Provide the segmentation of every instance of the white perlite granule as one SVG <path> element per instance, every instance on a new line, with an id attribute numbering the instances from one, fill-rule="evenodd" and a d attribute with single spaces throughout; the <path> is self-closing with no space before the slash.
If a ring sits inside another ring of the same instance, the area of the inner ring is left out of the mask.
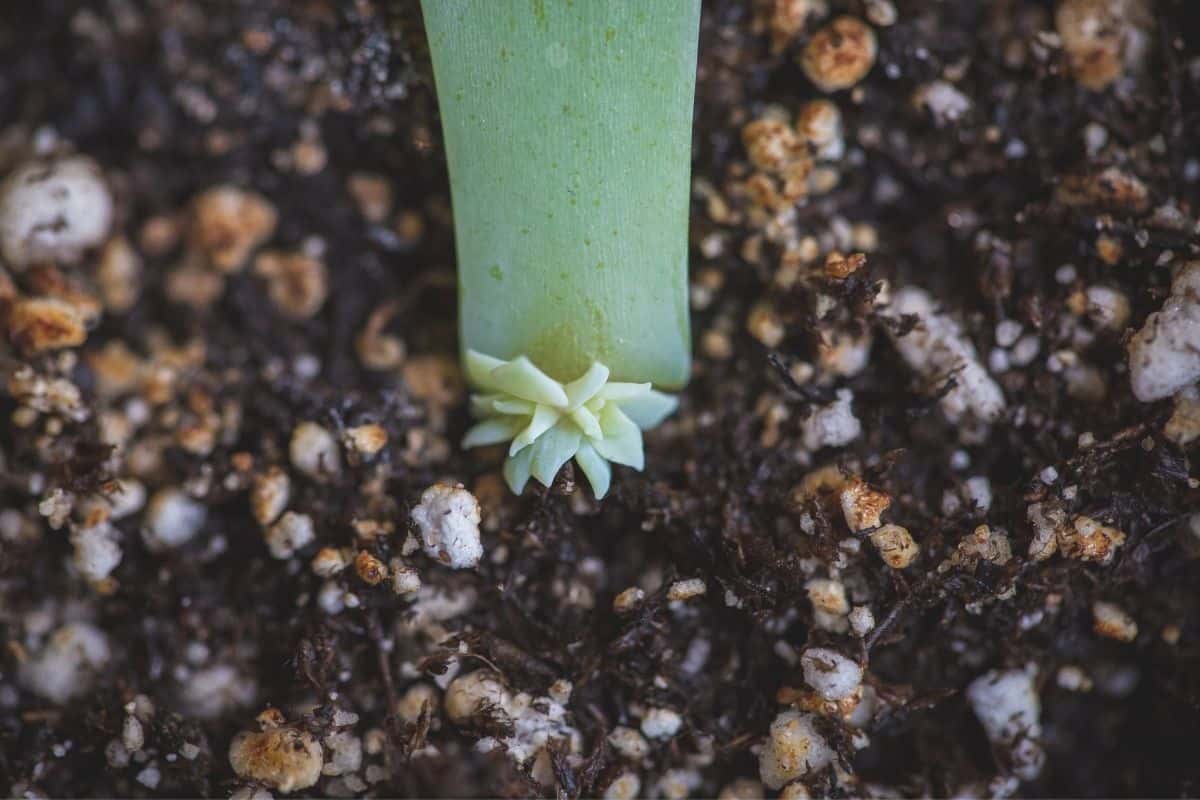
<path id="1" fill-rule="evenodd" d="M 940 384 L 953 377 L 954 385 L 940 397 L 939 404 L 947 419 L 954 425 L 967 419 L 988 424 L 998 419 L 1005 409 L 1005 400 L 1001 390 L 980 361 L 974 346 L 953 318 L 936 310 L 934 301 L 928 292 L 916 287 L 905 287 L 895 291 L 885 315 L 899 322 L 903 316 L 913 315 L 917 318 L 916 326 L 903 335 L 892 335 L 895 346 L 906 363 L 926 380 Z"/>
<path id="2" fill-rule="evenodd" d="M 52 633 L 42 648 L 19 667 L 19 680 L 25 688 L 53 702 L 61 704 L 87 691 L 96 672 L 106 666 L 112 658 L 111 648 L 104 632 L 89 623 L 73 622 L 64 625 Z"/>
<path id="3" fill-rule="evenodd" d="M 777 790 L 789 782 L 810 772 L 823 769 L 833 761 L 834 752 L 825 739 L 816 731 L 813 715 L 794 711 L 787 711 L 779 714 L 771 724 L 768 738 L 762 748 L 759 758 L 760 779 L 768 788 Z"/>
<path id="4" fill-rule="evenodd" d="M 1150 402 L 1168 397 L 1200 380 L 1200 262 L 1191 262 L 1181 269 L 1172 284 L 1171 293 L 1160 311 L 1150 315 L 1143 326 L 1130 340 L 1128 348 L 1132 392 L 1139 401 Z"/>
<path id="5" fill-rule="evenodd" d="M 411 511 L 411 518 L 418 527 L 426 554 L 455 569 L 472 568 L 477 565 L 482 555 L 479 525 L 481 520 L 481 514 L 478 502 L 472 494 L 461 486 L 451 486 L 444 484 L 436 484 L 424 490 L 420 503 Z"/>
<path id="6" fill-rule="evenodd" d="M 805 681 L 827 700 L 836 701 L 848 698 L 862 685 L 863 670 L 859 664 L 836 651 L 826 648 L 807 648 L 800 659 Z"/>
<path id="7" fill-rule="evenodd" d="M 1010 754 L 1013 773 L 1025 781 L 1039 776 L 1046 756 L 1038 740 L 1042 732 L 1040 720 L 1040 701 L 1036 686 L 1037 668 L 1030 664 L 1022 669 L 989 671 L 972 682 L 967 689 L 967 699 L 993 745 L 1006 748 Z"/>
<path id="8" fill-rule="evenodd" d="M 960 120 L 970 111 L 971 105 L 970 99 L 949 82 L 939 80 L 922 85 L 914 95 L 914 105 L 928 109 L 938 127 L 942 127 Z"/>
<path id="9" fill-rule="evenodd" d="M 230 664 L 219 663 L 196 671 L 181 681 L 179 700 L 190 715 L 205 719 L 215 719 L 237 708 L 250 706 L 257 697 L 257 684 L 253 677 L 243 673 Z"/>
<path id="10" fill-rule="evenodd" d="M 857 438 L 861 433 L 861 423 L 853 413 L 852 407 L 853 393 L 848 389 L 838 389 L 835 401 L 825 406 L 818 407 L 803 423 L 803 435 L 805 447 L 809 450 L 817 450 L 824 447 L 837 447 L 845 445 Z"/>
<path id="11" fill-rule="evenodd" d="M 289 511 L 283 514 L 281 518 L 265 532 L 265 540 L 273 557 L 281 560 L 290 558 L 315 540 L 315 526 L 310 516 Z"/>
<path id="12" fill-rule="evenodd" d="M 293 466 L 308 477 L 319 480 L 329 475 L 337 474 L 341 468 L 341 458 L 339 446 L 333 434 L 321 425 L 311 422 L 303 422 L 294 429 L 289 444 L 289 457 Z"/>
<path id="13" fill-rule="evenodd" d="M 149 502 L 145 516 L 145 525 L 143 536 L 148 546 L 155 551 L 181 546 L 194 537 L 203 527 L 207 514 L 205 507 L 185 494 L 181 489 L 167 488 L 157 491 Z"/>
<path id="14" fill-rule="evenodd" d="M 673 737 L 679 730 L 682 724 L 682 717 L 674 710 L 663 708 L 650 708 L 643 716 L 641 722 L 641 732 L 651 739 L 665 739 Z"/>
<path id="15" fill-rule="evenodd" d="M 111 523 L 105 521 L 91 527 L 77 527 L 72 530 L 70 540 L 74 548 L 73 562 L 81 574 L 90 581 L 97 582 L 106 579 L 122 561 L 123 552 L 118 540 L 120 534 Z"/>
<path id="16" fill-rule="evenodd" d="M 88 157 L 76 155 L 27 162 L 13 171 L 0 187 L 0 253 L 9 266 L 19 270 L 35 262 L 52 261 L 70 263 L 78 260 L 84 251 L 97 246 L 107 237 L 113 218 L 113 199 L 97 163 Z"/>

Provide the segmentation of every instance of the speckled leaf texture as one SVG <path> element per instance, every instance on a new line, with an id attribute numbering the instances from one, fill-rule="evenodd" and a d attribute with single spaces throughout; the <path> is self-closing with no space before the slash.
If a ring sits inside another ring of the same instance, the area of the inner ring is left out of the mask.
<path id="1" fill-rule="evenodd" d="M 686 382 L 690 366 L 687 290 L 687 228 L 692 118 L 700 0 L 423 0 L 450 170 L 460 286 L 460 346 L 506 360 L 525 355 L 557 381 L 574 380 L 597 361 L 611 367 L 613 381 L 652 382 L 656 388 L 677 389 Z"/>

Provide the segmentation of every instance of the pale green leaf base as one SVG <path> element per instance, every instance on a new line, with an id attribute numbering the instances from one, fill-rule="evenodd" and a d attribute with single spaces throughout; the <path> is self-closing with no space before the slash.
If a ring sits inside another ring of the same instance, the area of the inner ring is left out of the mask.
<path id="1" fill-rule="evenodd" d="M 642 431 L 654 427 L 677 408 L 676 398 L 654 390 L 650 383 L 609 382 L 610 369 L 596 362 L 578 379 L 565 384 L 551 378 L 524 356 L 505 361 L 468 349 L 465 358 L 468 380 L 480 392 L 471 396 L 471 411 L 480 420 L 466 434 L 462 444 L 466 448 L 511 442 L 503 473 L 512 491 L 520 495 L 531 476 L 548 487 L 561 467 L 572 457 L 586 476 L 598 500 L 610 489 L 612 462 L 642 470 L 644 462 Z"/>

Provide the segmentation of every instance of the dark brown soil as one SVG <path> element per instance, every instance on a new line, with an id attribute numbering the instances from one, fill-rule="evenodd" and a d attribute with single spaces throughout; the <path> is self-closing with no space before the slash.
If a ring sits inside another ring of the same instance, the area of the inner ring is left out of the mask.
<path id="1" fill-rule="evenodd" d="M 846 222 L 871 226 L 878 244 L 850 280 L 778 280 L 781 255 L 733 187 L 750 171 L 740 129 L 774 103 L 792 111 L 817 94 L 794 61 L 807 33 L 775 55 L 749 1 L 705 0 L 693 170 L 732 211 L 722 214 L 698 191 L 692 220 L 693 274 L 717 285 L 692 318 L 697 340 L 711 330 L 728 339 L 729 353 L 698 346 L 695 372 L 677 419 L 649 437 L 646 472 L 617 469 L 611 494 L 598 506 L 567 471 L 553 489 L 513 499 L 498 487 L 498 455 L 457 448 L 468 421 L 458 376 L 437 377 L 456 355 L 453 234 L 436 106 L 416 1 L 13 0 L 0 9 L 0 134 L 27 143 L 42 128 L 101 163 L 118 197 L 117 227 L 143 254 L 143 289 L 130 311 L 104 314 L 66 371 L 95 413 L 82 421 L 14 423 L 18 400 L 0 398 L 0 506 L 26 518 L 36 533 L 0 541 L 0 789 L 29 796 L 225 796 L 241 785 L 226 756 L 230 739 L 269 704 L 322 737 L 339 709 L 359 715 L 353 735 L 387 734 L 358 770 L 367 796 L 551 796 L 502 755 L 475 752 L 481 732 L 452 724 L 440 710 L 412 725 L 394 713 L 398 697 L 465 642 L 475 666 L 493 665 L 513 688 L 541 696 L 559 678 L 574 684 L 567 712 L 583 739 L 583 760 L 555 759 L 561 795 L 599 795 L 623 767 L 636 771 L 648 796 L 669 769 L 695 773 L 693 796 L 714 796 L 736 779 L 759 777 L 755 752 L 781 705 L 778 690 L 805 684 L 787 656 L 817 642 L 860 657 L 882 702 L 859 751 L 840 722 L 827 721 L 850 776 L 810 775 L 813 793 L 945 795 L 985 786 L 1008 766 L 972 714 L 963 689 L 986 669 L 1038 665 L 1046 768 L 1019 792 L 1031 796 L 1196 796 L 1200 783 L 1200 541 L 1188 516 L 1200 510 L 1196 441 L 1182 447 L 1162 435 L 1172 402 L 1139 403 L 1130 392 L 1123 342 L 1165 298 L 1173 264 L 1195 257 L 1200 147 L 1200 17 L 1186 0 L 1158 0 L 1144 70 L 1103 93 L 1081 89 L 1043 33 L 1054 30 L 1052 2 L 901 0 L 897 24 L 880 29 L 877 66 L 854 92 L 837 94 L 848 145 L 835 188 L 798 206 L 795 227 L 831 251 Z M 52 531 L 37 506 L 55 487 L 82 495 L 117 477 L 97 416 L 126 402 L 100 396 L 87 356 L 118 340 L 149 364 L 167 358 L 163 341 L 204 346 L 137 440 L 166 441 L 146 486 L 188 486 L 209 511 L 203 532 L 175 552 L 153 552 L 143 544 L 141 513 L 120 521 L 124 558 L 102 593 L 74 574 L 66 529 Z M 248 187 L 270 199 L 280 222 L 269 247 L 296 251 L 310 236 L 322 239 L 331 288 L 319 314 L 299 323 L 279 313 L 252 267 L 230 276 L 216 302 L 190 306 L 168 295 L 167 278 L 189 246 L 146 247 L 146 221 L 184 219 L 193 196 L 218 183 Z M 966 445 L 897 354 L 869 300 L 881 281 L 922 284 L 961 321 L 986 363 L 1000 320 L 1016 320 L 1039 341 L 1038 357 L 999 375 L 1008 409 L 983 443 Z M 412 603 L 345 570 L 335 580 L 361 604 L 330 615 L 308 561 L 321 545 L 400 557 L 411 507 L 436 480 L 461 480 L 484 505 L 484 558 L 477 570 L 449 571 L 419 554 L 406 556 L 427 586 L 477 600 L 438 634 L 401 626 Z M 835 502 L 799 506 L 793 490 L 815 467 L 835 462 L 893 497 L 887 518 L 912 530 L 922 555 L 902 572 L 882 563 L 867 539 L 840 575 L 878 624 L 863 640 L 815 626 L 805 581 L 828 575 L 849 533 Z M 385 426 L 390 442 L 378 457 L 321 484 L 293 472 L 291 508 L 313 516 L 318 540 L 290 562 L 270 557 L 239 476 L 287 463 L 292 428 L 307 419 L 337 431 L 371 421 Z M 108 635 L 114 658 L 84 693 L 59 706 L 16 680 L 39 619 L 88 619 Z M 1041 500 L 1119 528 L 1128 537 L 1109 565 L 1058 556 L 1032 562 L 1027 506 Z M 855 376 L 795 383 L 796 362 L 816 359 L 816 329 L 876 332 L 869 365 Z M 801 423 L 839 387 L 851 387 L 864 434 L 846 447 L 802 455 Z M 251 702 L 205 720 L 181 699 L 192 670 L 228 663 L 256 685 Z M 650 705 L 679 711 L 684 728 L 631 768 L 603 740 Z M 170 439 L 194 392 L 242 416 L 236 431 L 199 456 Z M 1143 206 L 1064 199 L 1063 183 L 1111 167 L 1139 178 L 1149 191 Z M 1071 297 L 1097 283 L 1122 290 L 1133 308 L 1125 330 L 1071 338 L 1086 322 Z M 409 360 L 397 370 L 366 369 L 355 346 L 369 316 L 390 301 L 396 310 L 385 331 L 404 340 Z M 940 126 L 911 100 L 916 88 L 948 73 L 972 105 L 963 120 Z M 939 569 L 966 535 L 985 522 L 1011 539 L 1012 560 Z M 105 752 L 137 694 L 152 700 L 141 761 L 113 767 Z M 382 224 L 367 223 L 346 186 L 358 171 L 386 177 L 396 210 Z M 1050 356 L 1065 350 L 1096 369 L 1107 389 L 1102 400 L 1074 398 Z M 1112 601 L 1137 621 L 1137 639 L 1124 643 L 1093 632 L 1093 602 Z M 990 510 L 943 512 L 943 495 L 974 475 L 990 480 Z M 306 124 L 326 150 L 327 163 L 310 175 L 286 163 Z M 746 328 L 751 309 L 766 301 L 786 329 L 772 349 Z M 700 577 L 708 592 L 678 609 L 665 600 L 672 580 Z M 614 613 L 613 596 L 634 584 L 651 589 L 635 614 Z M 1059 669 L 1078 666 L 1091 680 L 1090 691 L 1063 689 Z M 60 369 L 10 348 L 3 368 Z M 351 521 L 379 520 L 395 532 L 364 542 Z M 1107 130 L 1107 144 L 1091 155 L 1083 144 L 1089 123 Z M 1171 228 L 1153 221 L 1162 205 L 1174 203 L 1185 223 Z M 816 319 L 817 293 L 837 299 L 836 319 Z M 308 793 L 354 792 L 329 776 Z M 864 14 L 859 0 L 830 0 L 835 11 Z M 162 774 L 154 787 L 137 778 L 152 761 Z M 1101 233 L 1124 249 L 1110 266 Z M 176 755 L 184 742 L 201 748 L 193 760 Z M 88 263 L 65 273 L 90 282 Z"/>

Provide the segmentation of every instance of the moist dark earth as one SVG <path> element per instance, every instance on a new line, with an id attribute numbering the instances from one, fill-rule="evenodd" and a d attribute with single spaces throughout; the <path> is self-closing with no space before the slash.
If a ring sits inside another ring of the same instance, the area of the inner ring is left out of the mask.
<path id="1" fill-rule="evenodd" d="M 695 370 L 676 417 L 648 436 L 646 471 L 615 470 L 612 492 L 599 504 L 569 470 L 514 499 L 498 478 L 502 453 L 458 448 L 469 421 L 457 358 L 452 219 L 437 103 L 416 1 L 43 0 L 4 3 L 0 15 L 0 173 L 41 152 L 79 152 L 96 160 L 116 200 L 110 238 L 124 238 L 141 265 L 127 302 L 113 302 L 93 251 L 77 262 L 4 270 L 0 453 L 0 788 L 14 796 L 250 796 L 258 784 L 230 766 L 229 742 L 269 706 L 325 747 L 326 773 L 300 796 L 603 796 L 622 773 L 636 775 L 642 796 L 760 797 L 759 756 L 774 718 L 794 702 L 811 711 L 836 758 L 802 778 L 812 796 L 1194 796 L 1200 793 L 1200 438 L 1172 399 L 1141 403 L 1131 392 L 1126 345 L 1169 295 L 1173 272 L 1195 257 L 1200 171 L 1200 17 L 1186 0 L 1161 0 L 1129 19 L 1141 49 L 1103 89 L 1084 86 L 1056 29 L 1054 2 L 885 2 L 826 3 L 704 1 L 697 88 L 691 228 Z M 818 163 L 822 185 L 769 211 L 755 197 L 743 127 L 822 97 L 796 60 L 816 30 L 842 12 L 878 22 L 875 66 L 853 89 L 829 95 L 841 113 L 845 153 Z M 888 291 L 920 285 L 960 327 L 1005 396 L 1004 412 L 980 435 L 950 421 L 939 402 L 955 385 L 914 372 L 893 344 L 906 324 L 879 312 Z M 89 582 L 75 566 L 71 532 L 84 523 L 82 500 L 130 478 L 154 494 L 177 487 L 205 512 L 203 526 L 178 547 L 153 547 L 148 508 L 112 521 L 123 557 L 105 580 Z M 548 742 L 539 769 L 479 740 L 519 734 L 497 709 L 452 721 L 438 680 L 492 669 L 512 693 L 568 692 L 564 722 L 577 733 Z M 200 193 L 222 185 L 258 193 L 278 220 L 257 250 L 308 255 L 328 272 L 315 286 L 254 256 L 215 277 L 195 236 Z M 990 669 L 1034 672 L 1045 766 L 1018 785 L 1010 743 L 990 742 L 965 690 Z M 456 571 L 405 545 L 424 489 L 461 482 L 482 505 L 483 560 Z M 874 705 L 865 722 L 813 707 L 798 656 L 809 646 L 830 647 L 861 663 Z M 20 298 L 56 292 L 98 306 L 81 345 L 33 353 L 10 328 Z M 858 480 L 891 498 L 883 521 L 906 527 L 920 552 L 897 569 L 843 519 L 837 486 Z M 247 489 L 273 466 L 291 475 L 290 510 L 313 520 L 314 539 L 281 559 L 267 545 Z M 379 424 L 388 442 L 370 457 L 343 447 L 341 470 L 313 477 L 293 467 L 288 442 L 303 421 L 334 433 Z M 1031 504 L 1123 533 L 1102 558 L 1069 550 L 1035 559 Z M 101 632 L 107 657 L 78 668 L 57 698 L 38 682 L 50 639 L 70 623 Z M 805 446 L 805 420 L 848 388 L 862 433 L 840 447 Z M 310 565 L 322 547 L 419 573 L 421 592 L 400 593 L 356 565 L 322 576 Z M 636 758 L 608 743 L 614 727 L 640 728 L 649 708 L 678 713 L 681 726 Z M 76 410 L 31 406 L 12 381 L 27 368 L 78 388 Z M 875 623 L 858 633 L 813 607 L 812 580 L 832 579 Z M 1088 298 L 1096 286 L 1125 297 L 1129 313 L 1108 325 Z M 824 7 L 793 32 L 772 28 L 773 7 Z M 836 335 L 868 356 L 846 369 L 819 344 Z M 954 88 L 957 110 L 914 99 L 936 81 Z M 1137 625 L 1115 633 L 1097 622 L 1097 602 Z M 981 525 L 1002 552 L 964 558 Z M 701 578 L 703 595 L 670 600 L 671 585 Z M 646 592 L 635 608 L 614 609 L 614 597 L 631 586 Z M 866 254 L 846 276 L 832 252 Z M 829 488 L 807 491 L 801 482 L 822 467 Z M 142 727 L 140 742 L 123 737 L 130 717 Z"/>

